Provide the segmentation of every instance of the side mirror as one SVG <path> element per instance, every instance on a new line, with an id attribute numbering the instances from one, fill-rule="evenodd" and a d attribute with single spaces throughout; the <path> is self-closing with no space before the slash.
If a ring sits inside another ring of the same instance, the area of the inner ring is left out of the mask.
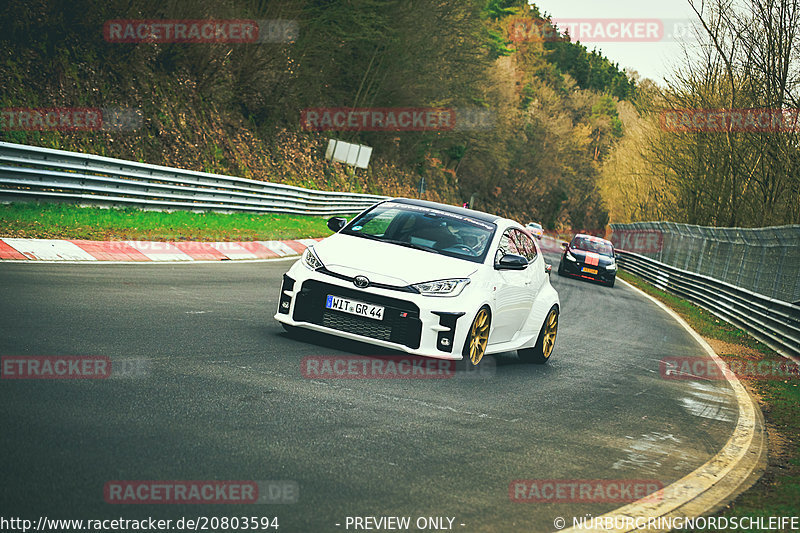
<path id="1" fill-rule="evenodd" d="M 545 270 L 546 274 L 550 275 L 552 270 L 552 265 L 550 264 L 545 264 Z"/>
<path id="2" fill-rule="evenodd" d="M 347 223 L 347 219 L 340 217 L 333 217 L 327 220 L 327 226 L 331 231 L 336 232 L 340 231 Z"/>
<path id="3" fill-rule="evenodd" d="M 495 270 L 525 270 L 528 266 L 528 259 L 522 256 L 515 254 L 504 254 L 495 265 Z"/>
<path id="4" fill-rule="evenodd" d="M 562 248 L 565 249 L 567 248 L 569 243 L 565 242 L 562 242 L 561 245 Z"/>

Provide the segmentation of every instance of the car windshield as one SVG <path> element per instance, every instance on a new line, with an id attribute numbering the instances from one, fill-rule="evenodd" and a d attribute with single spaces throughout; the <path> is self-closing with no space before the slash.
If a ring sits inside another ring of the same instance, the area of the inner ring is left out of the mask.
<path id="1" fill-rule="evenodd" d="M 483 262 L 488 251 L 489 244 L 496 229 L 494 224 L 459 214 L 423 206 L 393 202 L 384 202 L 353 220 L 343 229 L 341 233 L 390 243 L 475 262 Z"/>
<path id="2" fill-rule="evenodd" d="M 576 236 L 571 243 L 570 248 L 586 251 L 597 253 L 599 254 L 613 257 L 613 247 L 607 242 L 598 238 L 584 237 L 578 237 Z"/>
<path id="3" fill-rule="evenodd" d="M 532 222 L 528 224 L 528 227 L 538 229 L 542 229 L 542 227 L 541 225 L 537 223 Z"/>

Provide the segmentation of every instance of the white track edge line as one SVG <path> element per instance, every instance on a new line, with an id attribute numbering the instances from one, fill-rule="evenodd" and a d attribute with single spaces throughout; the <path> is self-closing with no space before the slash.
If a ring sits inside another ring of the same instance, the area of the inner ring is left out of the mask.
<path id="1" fill-rule="evenodd" d="M 645 524 L 648 518 L 654 519 L 664 516 L 701 495 L 720 481 L 745 457 L 755 436 L 755 427 L 757 420 L 753 401 L 737 377 L 728 372 L 723 372 L 737 399 L 739 410 L 738 420 L 730 438 L 720 450 L 705 463 L 687 475 L 669 485 L 660 491 L 665 496 L 659 501 L 654 503 L 652 495 L 599 516 L 592 519 L 623 517 L 644 518 Z M 686 321 L 664 303 L 624 280 L 619 279 L 627 286 L 649 299 L 681 325 L 706 352 L 722 370 L 726 367 L 724 362 L 698 333 L 692 329 Z M 558 531 L 573 533 L 580 531 L 607 531 L 572 526 Z M 700 485 L 701 489 L 693 488 L 685 490 L 693 482 Z M 637 530 L 628 528 L 615 530 L 621 533 Z M 716 474 L 709 475 L 708 470 L 719 470 Z M 724 466 L 718 467 L 721 461 Z"/>

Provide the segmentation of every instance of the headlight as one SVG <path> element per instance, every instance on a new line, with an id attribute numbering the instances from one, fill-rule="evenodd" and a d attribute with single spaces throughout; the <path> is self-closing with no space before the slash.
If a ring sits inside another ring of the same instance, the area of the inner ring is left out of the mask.
<path id="1" fill-rule="evenodd" d="M 301 259 L 303 264 L 308 268 L 313 271 L 317 270 L 324 267 L 324 265 L 313 250 L 313 246 L 308 246 L 304 251 Z"/>
<path id="2" fill-rule="evenodd" d="M 617 268 L 616 264 L 617 263 L 613 262 L 611 263 L 605 267 L 608 270 L 616 270 Z"/>
<path id="3" fill-rule="evenodd" d="M 574 262 L 577 259 L 568 251 L 566 251 L 565 257 L 569 260 Z"/>
<path id="4" fill-rule="evenodd" d="M 420 294 L 428 296 L 444 296 L 451 297 L 459 295 L 470 282 L 469 278 L 462 278 L 458 279 L 453 279 L 439 280 L 411 285 L 420 292 Z"/>

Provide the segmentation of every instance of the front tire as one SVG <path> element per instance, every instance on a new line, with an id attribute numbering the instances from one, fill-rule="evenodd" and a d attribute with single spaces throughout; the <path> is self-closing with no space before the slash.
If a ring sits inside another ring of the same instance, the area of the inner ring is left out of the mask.
<path id="1" fill-rule="evenodd" d="M 546 363 L 549 359 L 554 347 L 557 334 L 559 312 L 558 307 L 554 305 L 548 313 L 543 324 L 537 341 L 534 347 L 525 349 L 518 350 L 518 355 L 521 360 L 528 363 L 541 364 Z"/>
<path id="2" fill-rule="evenodd" d="M 467 336 L 462 353 L 467 364 L 473 367 L 478 365 L 484 356 L 488 343 L 491 321 L 491 313 L 489 308 L 486 306 L 480 308 L 473 321 Z"/>

